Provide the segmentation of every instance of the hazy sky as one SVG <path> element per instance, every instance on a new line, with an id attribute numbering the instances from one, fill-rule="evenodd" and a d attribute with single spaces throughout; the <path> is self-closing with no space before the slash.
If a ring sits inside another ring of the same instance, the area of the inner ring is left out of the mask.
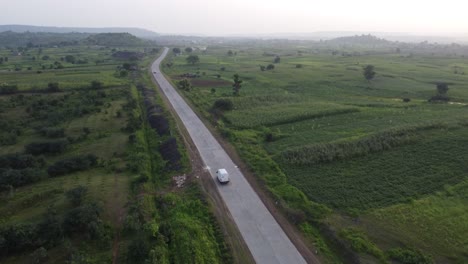
<path id="1" fill-rule="evenodd" d="M 104 27 L 110 26 L 141 27 L 162 33 L 185 33 L 215 35 L 313 32 L 318 31 L 368 31 L 403 32 L 440 34 L 461 33 L 468 35 L 468 0 L 394 0 L 390 1 L 366 0 L 236 0 L 229 1 L 225 0 L 100 0 L 0 0 L 1 11 L 0 24 L 23 24 L 49 26 Z"/>

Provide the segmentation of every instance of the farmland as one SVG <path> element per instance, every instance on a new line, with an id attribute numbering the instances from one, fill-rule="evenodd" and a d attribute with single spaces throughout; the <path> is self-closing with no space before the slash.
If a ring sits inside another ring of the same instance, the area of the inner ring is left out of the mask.
<path id="1" fill-rule="evenodd" d="M 332 256 L 331 250 L 346 252 L 351 248 L 357 259 L 378 262 L 401 260 L 405 254 L 420 254 L 421 259 L 443 262 L 463 263 L 467 261 L 466 238 L 450 234 L 467 233 L 463 221 L 467 217 L 466 197 L 462 194 L 467 177 L 468 151 L 465 146 L 467 142 L 468 90 L 468 65 L 463 56 L 439 50 L 418 52 L 416 48 L 374 47 L 328 46 L 322 43 L 276 44 L 269 45 L 265 41 L 265 45 L 215 46 L 193 52 L 201 61 L 192 65 L 185 60 L 188 54 L 174 55 L 166 61 L 164 70 L 176 86 L 182 78 L 187 78 L 193 87 L 181 91 L 206 119 L 216 126 L 220 134 L 232 143 L 250 170 L 280 204 L 283 211 L 317 246 L 325 261 L 345 260 L 344 254 Z M 428 102 L 430 98 L 437 95 L 437 83 L 448 83 L 448 102 Z M 233 96 L 232 83 L 234 73 L 238 74 L 243 81 L 239 96 Z M 363 77 L 362 68 L 369 64 L 375 66 L 376 76 L 370 82 Z M 215 108 L 215 102 L 221 99 L 231 101 L 233 107 Z M 366 247 L 358 247 L 355 240 L 366 241 Z M 454 241 L 444 244 L 438 241 Z"/>
<path id="2" fill-rule="evenodd" d="M 196 263 L 232 263 L 231 250 L 225 242 L 221 230 L 195 177 L 187 175 L 190 168 L 186 151 L 175 125 L 149 78 L 146 68 L 158 53 L 158 47 L 142 45 L 140 40 L 135 45 L 110 47 L 78 43 L 62 46 L 0 48 L 0 114 L 0 262 L 5 263 Z M 172 176 L 184 176 L 184 181 L 177 187 Z M 115 35 L 101 37 L 110 44 Z M 92 41 L 98 41 L 100 36 L 94 36 Z M 122 38 L 132 42 L 132 37 Z"/>

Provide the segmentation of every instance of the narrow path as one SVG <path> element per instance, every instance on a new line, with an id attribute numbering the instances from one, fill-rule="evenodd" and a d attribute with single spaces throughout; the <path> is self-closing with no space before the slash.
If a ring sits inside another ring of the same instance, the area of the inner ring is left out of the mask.
<path id="1" fill-rule="evenodd" d="M 217 187 L 219 192 L 231 214 L 254 258 L 257 263 L 274 264 L 300 264 L 306 262 L 262 202 L 243 175 L 228 155 L 198 117 L 161 73 L 159 67 L 160 63 L 164 59 L 168 52 L 168 48 L 165 48 L 163 54 L 152 64 L 152 70 L 154 77 L 183 123 L 197 148 L 204 163 Z M 216 180 L 215 171 L 220 168 L 225 168 L 230 174 L 231 182 L 227 185 L 220 185 Z"/>

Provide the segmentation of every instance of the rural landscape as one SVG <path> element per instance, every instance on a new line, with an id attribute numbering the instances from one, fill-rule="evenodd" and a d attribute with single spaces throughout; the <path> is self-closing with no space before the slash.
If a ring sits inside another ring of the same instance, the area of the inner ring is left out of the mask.
<path id="1" fill-rule="evenodd" d="M 337 31 L 309 33 L 274 33 L 254 31 L 236 35 L 211 34 L 192 20 L 201 33 L 181 22 L 176 34 L 159 33 L 137 27 L 56 27 L 0 25 L 0 263 L 149 264 L 352 263 L 411 264 L 468 263 L 468 38 L 461 36 L 443 37 L 370 31 Z"/>

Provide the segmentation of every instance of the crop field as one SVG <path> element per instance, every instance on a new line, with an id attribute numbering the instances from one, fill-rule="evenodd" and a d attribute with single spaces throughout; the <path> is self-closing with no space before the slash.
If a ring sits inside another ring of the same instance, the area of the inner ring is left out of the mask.
<path id="1" fill-rule="evenodd" d="M 297 224 L 297 220 L 317 222 L 307 209 L 291 197 L 306 197 L 310 202 L 324 205 L 333 211 L 330 215 L 318 221 L 337 231 L 350 227 L 364 231 L 376 246 L 386 252 L 392 248 L 405 247 L 430 256 L 436 261 L 467 262 L 466 238 L 454 235 L 466 233 L 466 220 L 468 209 L 462 187 L 468 176 L 468 126 L 468 64 L 462 55 L 451 54 L 396 52 L 392 49 L 372 51 L 362 50 L 350 56 L 340 55 L 343 49 L 334 54 L 332 48 L 310 45 L 274 44 L 270 46 L 250 45 L 242 46 L 210 46 L 204 51 L 193 51 L 200 61 L 192 65 L 186 62 L 187 53 L 170 56 L 163 69 L 176 85 L 184 77 L 193 84 L 191 89 L 180 90 L 198 109 L 205 117 L 216 123 L 221 134 L 231 141 L 250 168 L 277 198 L 283 201 L 286 213 Z M 437 83 L 447 83 L 449 102 L 428 102 L 437 92 Z M 369 82 L 362 76 L 365 65 L 374 65 L 376 74 Z M 233 95 L 233 74 L 238 74 L 243 82 L 238 96 Z M 216 109 L 216 102 L 221 99 L 232 102 L 232 108 Z M 378 255 L 366 252 L 381 261 L 388 261 L 393 251 Z M 295 210 L 303 211 L 306 218 L 300 218 Z"/>

